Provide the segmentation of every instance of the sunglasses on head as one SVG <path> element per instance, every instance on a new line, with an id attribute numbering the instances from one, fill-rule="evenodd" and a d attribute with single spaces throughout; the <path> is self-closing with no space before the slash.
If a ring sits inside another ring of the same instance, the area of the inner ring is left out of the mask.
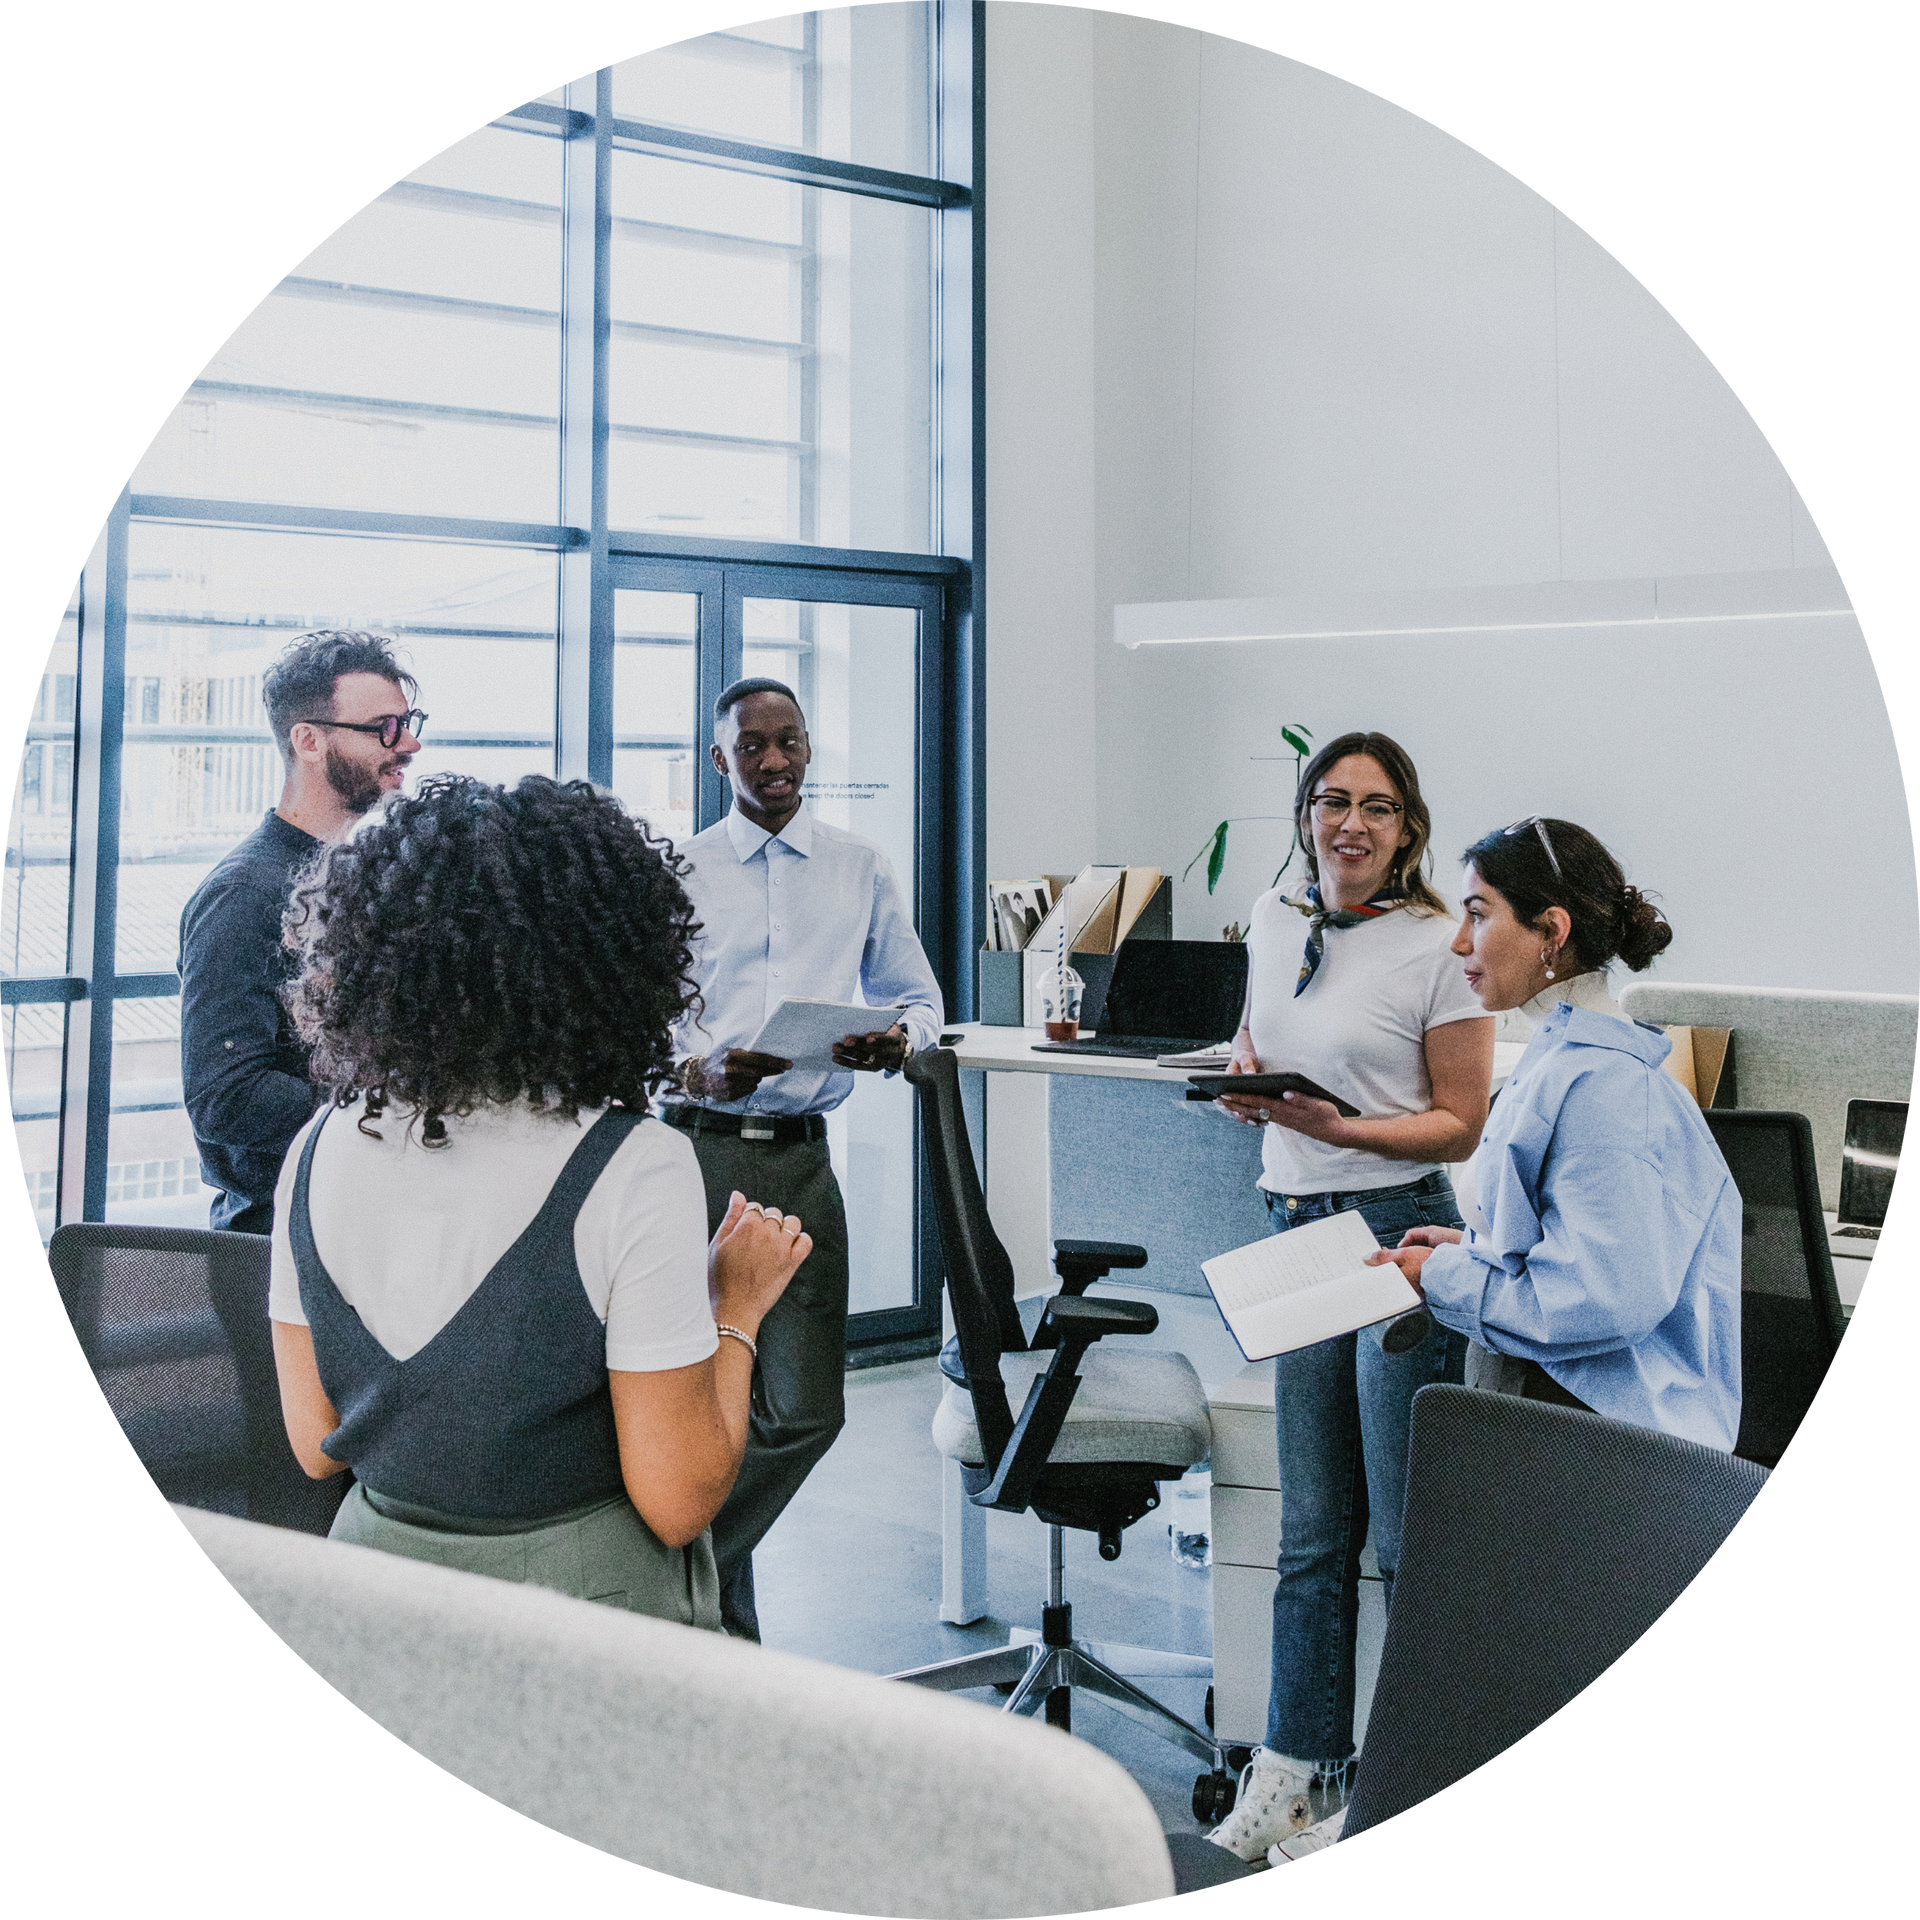
<path id="1" fill-rule="evenodd" d="M 1503 830 L 1504 836 L 1511 836 L 1531 828 L 1535 831 L 1557 878 L 1565 878 L 1543 818 L 1536 815 L 1521 820 Z"/>

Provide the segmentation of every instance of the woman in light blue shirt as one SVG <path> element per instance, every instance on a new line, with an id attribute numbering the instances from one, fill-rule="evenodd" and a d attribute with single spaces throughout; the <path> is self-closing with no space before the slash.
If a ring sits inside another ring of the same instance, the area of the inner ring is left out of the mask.
<path id="1" fill-rule="evenodd" d="M 1669 944 L 1673 931 L 1594 836 L 1568 821 L 1531 818 L 1468 849 L 1461 926 L 1452 947 L 1486 1010 L 1519 1009 L 1540 1023 L 1493 1109 L 1473 1161 L 1466 1230 L 1419 1226 L 1375 1261 L 1393 1260 L 1422 1293 L 1436 1320 L 1469 1336 L 1468 1383 L 1571 1405 L 1731 1451 L 1740 1419 L 1740 1197 L 1696 1102 L 1662 1067 L 1671 1042 L 1622 1013 L 1607 990 L 1606 969 L 1616 957 L 1638 972 Z"/>

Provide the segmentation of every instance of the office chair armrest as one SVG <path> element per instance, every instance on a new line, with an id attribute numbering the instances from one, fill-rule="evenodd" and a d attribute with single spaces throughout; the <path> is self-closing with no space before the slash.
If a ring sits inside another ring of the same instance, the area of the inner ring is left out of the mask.
<path id="1" fill-rule="evenodd" d="M 1041 1328 L 1050 1329 L 1058 1348 L 1045 1374 L 1035 1379 L 991 1483 L 972 1497 L 974 1504 L 1015 1512 L 1026 1511 L 1036 1481 L 1048 1461 L 1080 1383 L 1077 1368 L 1085 1349 L 1105 1334 L 1147 1334 L 1158 1328 L 1157 1310 L 1148 1303 L 1083 1299 L 1062 1295 L 1047 1302 Z"/>
<path id="2" fill-rule="evenodd" d="M 1082 1294 L 1087 1286 L 1113 1269 L 1138 1269 L 1148 1264 L 1146 1249 L 1133 1244 L 1065 1238 L 1054 1241 L 1054 1265 L 1066 1295 L 1075 1296 Z"/>
<path id="3" fill-rule="evenodd" d="M 1049 1300 L 1042 1311 L 1041 1326 L 1053 1329 L 1062 1346 L 1073 1345 L 1084 1351 L 1085 1346 L 1106 1334 L 1127 1335 L 1146 1334 L 1157 1330 L 1158 1311 L 1149 1303 L 1079 1297 L 1062 1294 Z M 1063 1360 L 1055 1360 L 1056 1370 Z"/>
<path id="4" fill-rule="evenodd" d="M 1148 1264 L 1148 1256 L 1144 1248 L 1132 1244 L 1067 1238 L 1054 1241 L 1054 1266 L 1063 1288 L 1058 1298 L 1079 1298 L 1094 1281 L 1105 1277 L 1111 1268 L 1136 1269 Z M 1029 1344 L 1036 1349 L 1055 1345 L 1057 1335 L 1043 1317 Z"/>

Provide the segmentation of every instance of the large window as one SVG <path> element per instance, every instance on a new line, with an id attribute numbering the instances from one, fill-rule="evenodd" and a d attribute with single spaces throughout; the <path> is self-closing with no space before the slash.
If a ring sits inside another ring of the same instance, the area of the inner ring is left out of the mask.
<path id="1" fill-rule="evenodd" d="M 207 1202 L 181 1097 L 176 963 L 179 911 L 206 873 L 277 802 L 283 773 L 259 701 L 261 676 L 289 637 L 320 626 L 368 627 L 395 636 L 431 718 L 417 773 L 452 769 L 507 782 L 530 770 L 598 780 L 676 841 L 717 818 L 721 790 L 706 763 L 712 694 L 730 673 L 775 670 L 817 699 L 825 816 L 860 826 L 886 792 L 884 839 L 914 898 L 954 1009 L 965 1004 L 973 845 L 949 747 L 971 738 L 974 380 L 972 176 L 977 8 L 915 0 L 768 20 L 637 58 L 563 88 L 478 131 L 395 185 L 300 263 L 209 363 L 157 435 L 99 545 L 49 658 L 16 783 L 0 912 L 0 987 L 16 1132 L 43 1233 L 80 1217 L 204 1225 Z M 880 1166 L 855 1114 L 842 1178 L 886 1195 L 891 1234 L 913 1236 L 910 1167 Z M 874 1334 L 919 1328 L 929 1312 L 913 1288 L 873 1282 Z"/>

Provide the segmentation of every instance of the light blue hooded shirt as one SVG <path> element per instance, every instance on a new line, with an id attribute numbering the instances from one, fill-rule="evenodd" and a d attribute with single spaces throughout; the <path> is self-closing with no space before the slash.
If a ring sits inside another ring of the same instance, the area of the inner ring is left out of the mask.
<path id="1" fill-rule="evenodd" d="M 1597 1413 L 1731 1451 L 1740 1418 L 1741 1206 L 1733 1180 L 1696 1103 L 1661 1067 L 1672 1045 L 1658 1030 L 1562 1002 L 1541 1023 L 1494 1105 L 1473 1167 L 1480 1219 L 1459 1245 L 1436 1248 L 1420 1277 L 1433 1316 L 1494 1352 L 1532 1360 Z"/>

